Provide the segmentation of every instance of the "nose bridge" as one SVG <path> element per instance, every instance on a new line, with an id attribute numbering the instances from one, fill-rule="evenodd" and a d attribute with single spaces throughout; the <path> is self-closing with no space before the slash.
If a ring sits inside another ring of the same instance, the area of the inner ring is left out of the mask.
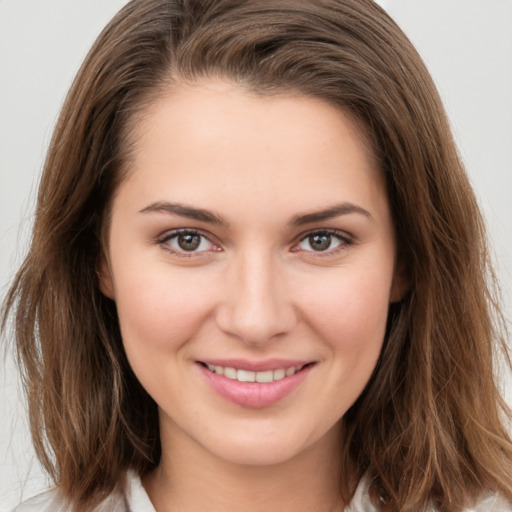
<path id="1" fill-rule="evenodd" d="M 285 277 L 276 258 L 270 251 L 256 250 L 246 250 L 234 257 L 230 265 L 227 291 L 222 309 L 219 313 L 219 325 L 225 331 L 236 336 L 248 344 L 261 344 L 287 332 L 292 328 L 295 318 L 292 305 L 286 291 Z"/>

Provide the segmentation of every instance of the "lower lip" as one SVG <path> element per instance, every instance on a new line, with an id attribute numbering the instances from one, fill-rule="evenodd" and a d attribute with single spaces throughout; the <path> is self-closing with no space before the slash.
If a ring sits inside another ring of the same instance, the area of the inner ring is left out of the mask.
<path id="1" fill-rule="evenodd" d="M 197 364 L 210 385 L 218 394 L 237 405 L 249 408 L 263 408 L 268 407 L 277 403 L 294 391 L 305 379 L 314 365 L 309 365 L 292 375 L 279 380 L 268 383 L 246 382 L 242 382 L 228 378 L 210 371 L 202 365 Z"/>

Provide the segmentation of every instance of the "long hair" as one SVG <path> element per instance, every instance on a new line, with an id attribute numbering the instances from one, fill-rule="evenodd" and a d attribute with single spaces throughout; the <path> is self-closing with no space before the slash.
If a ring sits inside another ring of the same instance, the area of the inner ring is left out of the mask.
<path id="1" fill-rule="evenodd" d="M 97 272 L 113 195 L 123 177 L 130 157 L 132 128 L 148 106 L 175 83 L 218 76 L 260 95 L 292 92 L 320 98 L 354 116 L 364 128 L 385 178 L 398 242 L 398 256 L 409 276 L 410 290 L 400 303 L 391 306 L 386 337 L 379 362 L 366 389 L 344 417 L 346 442 L 340 453 L 341 474 L 355 471 L 358 480 L 366 474 L 381 511 L 419 511 L 432 504 L 442 511 L 458 511 L 485 491 L 497 491 L 512 501 L 512 445 L 506 426 L 511 414 L 499 393 L 495 375 L 495 357 L 507 353 L 503 322 L 495 295 L 482 218 L 457 152 L 440 98 L 422 61 L 405 35 L 382 9 L 370 0 L 131 0 L 101 33 L 83 64 L 66 99 L 50 145 L 39 190 L 32 244 L 4 303 L 3 326 L 13 311 L 16 346 L 28 398 L 31 430 L 37 454 L 59 489 L 78 512 L 89 511 L 109 494 L 123 489 L 127 469 L 144 474 L 159 464 L 160 448 L 156 405 L 137 381 L 125 357 L 114 303 L 99 292 Z M 341 495 L 349 501 L 355 489 L 340 481 Z"/>

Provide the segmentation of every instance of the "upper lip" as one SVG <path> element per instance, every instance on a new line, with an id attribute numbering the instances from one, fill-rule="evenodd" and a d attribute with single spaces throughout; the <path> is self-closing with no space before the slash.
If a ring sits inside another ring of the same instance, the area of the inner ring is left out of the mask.
<path id="1" fill-rule="evenodd" d="M 274 370 L 283 368 L 285 369 L 293 367 L 298 368 L 314 361 L 303 360 L 281 359 L 270 359 L 258 361 L 252 361 L 244 359 L 203 359 L 197 361 L 206 365 L 228 367 L 249 371 L 257 372 Z"/>

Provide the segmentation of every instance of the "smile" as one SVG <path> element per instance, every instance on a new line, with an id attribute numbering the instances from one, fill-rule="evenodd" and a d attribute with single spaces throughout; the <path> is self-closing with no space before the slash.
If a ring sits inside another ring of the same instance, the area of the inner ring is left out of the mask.
<path id="1" fill-rule="evenodd" d="M 230 367 L 217 366 L 206 364 L 207 368 L 212 372 L 218 375 L 221 375 L 229 379 L 241 382 L 246 382 L 269 383 L 280 380 L 286 377 L 290 377 L 302 369 L 306 365 L 287 367 L 289 368 L 279 368 L 274 370 L 260 371 L 252 371 Z"/>
<path id="2" fill-rule="evenodd" d="M 265 363 L 258 364 L 230 361 L 221 361 L 216 361 L 213 365 L 211 361 L 205 362 L 196 361 L 197 365 L 209 385 L 217 394 L 238 406 L 257 409 L 271 406 L 280 402 L 301 385 L 316 365 L 314 362 L 308 363 L 297 361 Z"/>

